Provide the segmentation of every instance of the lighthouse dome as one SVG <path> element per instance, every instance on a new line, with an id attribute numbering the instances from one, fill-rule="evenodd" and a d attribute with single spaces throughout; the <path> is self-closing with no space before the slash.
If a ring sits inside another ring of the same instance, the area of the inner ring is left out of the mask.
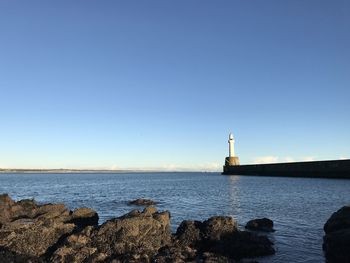
<path id="1" fill-rule="evenodd" d="M 231 132 L 229 135 L 229 139 L 232 140 L 233 140 L 233 134 Z"/>

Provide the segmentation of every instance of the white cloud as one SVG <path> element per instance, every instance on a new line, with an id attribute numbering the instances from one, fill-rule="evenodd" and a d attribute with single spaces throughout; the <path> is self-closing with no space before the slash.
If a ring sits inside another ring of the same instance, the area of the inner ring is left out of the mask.
<path id="1" fill-rule="evenodd" d="M 343 156 L 339 157 L 340 160 L 344 160 L 349 159 L 349 158 L 345 156 Z"/>
<path id="2" fill-rule="evenodd" d="M 291 157 L 287 157 L 283 158 L 282 162 L 295 162 L 295 159 Z"/>
<path id="3" fill-rule="evenodd" d="M 261 157 L 256 157 L 253 162 L 254 164 L 258 164 L 277 163 L 287 163 L 291 162 L 310 161 L 315 161 L 315 157 L 311 156 L 301 157 L 303 158 L 297 159 L 287 156 L 287 157 L 269 156 L 259 156 Z"/>
<path id="4" fill-rule="evenodd" d="M 262 157 L 258 157 L 254 159 L 253 163 L 255 164 L 259 164 L 274 163 L 278 162 L 279 158 L 276 156 L 260 156 Z"/>
<path id="5" fill-rule="evenodd" d="M 114 165 L 106 169 L 116 170 L 120 170 L 141 171 L 150 171 L 163 172 L 161 171 L 168 172 L 184 172 L 188 171 L 199 172 L 221 172 L 222 170 L 223 164 L 212 162 L 211 163 L 197 164 L 190 165 L 184 164 L 166 164 L 158 166 L 137 166 L 139 167 L 131 166 L 122 167 L 120 166 Z"/>
<path id="6" fill-rule="evenodd" d="M 109 169 L 114 170 L 121 170 L 121 168 L 117 165 L 111 165 L 113 166 Z"/>
<path id="7" fill-rule="evenodd" d="M 303 157 L 301 161 L 306 161 L 304 162 L 311 161 L 315 161 L 315 157 L 311 156 L 305 156 L 307 157 Z"/>
<path id="8" fill-rule="evenodd" d="M 189 165 L 169 164 L 167 164 L 161 167 L 155 168 L 154 169 L 154 170 L 169 171 L 205 171 L 212 172 L 221 171 L 222 169 L 223 164 L 215 163 L 204 163 L 206 164 Z"/>

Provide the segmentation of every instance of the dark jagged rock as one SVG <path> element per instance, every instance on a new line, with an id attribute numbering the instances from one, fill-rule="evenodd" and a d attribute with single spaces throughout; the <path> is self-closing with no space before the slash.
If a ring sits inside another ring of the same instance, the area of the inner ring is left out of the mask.
<path id="1" fill-rule="evenodd" d="M 332 214 L 330 218 L 329 218 L 324 226 L 324 230 L 326 233 L 330 233 L 338 230 L 350 228 L 350 204 L 349 206 L 345 206 L 340 209 L 336 212 Z"/>
<path id="2" fill-rule="evenodd" d="M 248 221 L 245 227 L 247 229 L 257 231 L 270 232 L 272 232 L 276 231 L 273 229 L 273 221 L 267 218 L 264 218 L 260 219 L 256 219 Z"/>
<path id="3" fill-rule="evenodd" d="M 69 236 L 62 247 L 55 252 L 51 259 L 52 262 L 66 262 L 71 259 L 76 262 L 81 262 L 84 260 L 89 260 L 95 262 L 113 260 L 121 260 L 127 262 L 149 262 L 155 255 L 159 248 L 169 245 L 171 240 L 170 223 L 170 216 L 169 212 L 164 212 L 160 213 L 153 207 L 148 207 L 142 212 L 135 210 L 121 217 L 109 220 L 97 228 L 86 227 L 82 232 Z"/>
<path id="4" fill-rule="evenodd" d="M 135 253 L 153 255 L 159 248 L 168 244 L 171 240 L 170 223 L 170 216 L 169 212 L 158 213 L 155 208 L 150 209 L 146 208 L 143 212 L 136 215 L 134 214 L 127 214 L 119 218 L 113 219 L 108 221 L 101 226 L 95 234 L 92 242 L 98 249 L 100 251 L 109 255 L 137 254 Z"/>
<path id="5" fill-rule="evenodd" d="M 73 213 L 72 212 L 71 217 L 67 222 L 72 223 L 76 225 L 81 228 L 83 228 L 87 226 L 97 226 L 99 218 L 97 212 L 89 208 L 81 208 L 74 210 Z"/>
<path id="6" fill-rule="evenodd" d="M 204 222 L 196 221 L 183 221 L 180 225 L 176 232 L 172 246 L 164 248 L 157 256 L 158 262 L 171 262 L 177 258 L 187 262 L 195 259 L 201 262 L 233 262 L 242 258 L 256 257 L 261 256 L 275 254 L 273 244 L 267 237 L 244 231 L 239 231 L 237 227 L 237 222 L 230 217 L 225 217 L 220 216 L 210 218 Z"/>
<path id="7" fill-rule="evenodd" d="M 203 223 L 199 221 L 192 221 L 186 220 L 181 223 L 177 229 L 176 234 L 177 241 L 183 246 L 189 246 L 194 247 L 200 245 L 198 244 L 202 239 L 202 234 L 201 230 L 203 227 Z"/>
<path id="8" fill-rule="evenodd" d="M 212 217 L 207 220 L 203 222 L 202 227 L 203 240 L 214 241 L 220 240 L 225 236 L 230 235 L 238 230 L 237 226 L 237 222 L 231 217 L 219 216 L 214 216 L 216 217 Z"/>
<path id="9" fill-rule="evenodd" d="M 24 262 L 39 263 L 49 262 L 58 263 L 74 262 L 78 263 L 107 262 L 119 263 L 126 262 L 143 262 L 147 263 L 154 262 L 201 262 L 212 263 L 217 262 L 230 263 L 245 257 L 255 257 L 274 253 L 273 245 L 266 237 L 243 231 L 238 230 L 236 221 L 229 217 L 220 216 L 212 217 L 202 222 L 198 221 L 183 221 L 174 235 L 170 233 L 170 212 L 158 212 L 155 207 L 147 207 L 142 211 L 134 210 L 123 216 L 109 220 L 98 227 L 98 216 L 96 212 L 88 208 L 82 208 L 72 211 L 68 210 L 63 204 L 53 204 L 39 205 L 33 200 L 23 200 L 16 203 L 6 195 L 0 195 L 0 263 Z"/>
<path id="10" fill-rule="evenodd" d="M 325 235 L 324 239 L 323 248 L 325 252 L 325 255 L 327 259 L 327 262 L 331 263 L 346 262 L 350 262 L 350 254 L 349 250 L 350 246 L 350 228 L 347 229 L 341 230 L 340 230 L 329 233 Z"/>
<path id="11" fill-rule="evenodd" d="M 9 221 L 10 217 L 10 211 L 11 207 L 14 203 L 14 201 L 6 194 L 1 194 L 0 197 L 0 223 L 1 225 Z"/>
<path id="12" fill-rule="evenodd" d="M 176 235 L 178 242 L 184 245 L 191 246 L 195 246 L 199 243 L 208 242 L 214 242 L 220 240 L 223 236 L 231 234 L 237 230 L 237 222 L 230 217 L 216 216 L 210 218 L 204 222 L 196 221 L 183 221 L 177 230 Z"/>
<path id="13" fill-rule="evenodd" d="M 149 199 L 144 199 L 142 198 L 140 199 L 133 200 L 128 202 L 129 205 L 147 206 L 150 206 L 155 205 L 158 203 L 154 201 Z"/>
<path id="14" fill-rule="evenodd" d="M 350 206 L 344 206 L 336 212 L 329 218 L 324 226 L 324 230 L 326 234 L 323 241 L 323 250 L 325 251 L 325 255 L 328 263 L 346 262 L 350 262 L 350 210 Z"/>
<path id="15" fill-rule="evenodd" d="M 91 224 L 97 224 L 97 221 L 92 221 L 91 217 L 98 218 L 97 213 L 89 208 L 89 213 L 85 213 L 78 209 L 78 217 L 76 212 L 72 212 L 66 208 L 63 204 L 51 204 L 39 205 L 33 200 L 23 200 L 16 202 L 4 194 L 0 197 L 0 218 L 2 226 L 0 229 L 0 262 L 26 262 L 24 261 L 39 262 L 44 261 L 59 245 L 62 240 L 67 236 L 77 231 L 83 226 Z M 76 218 L 79 218 L 79 223 L 75 223 Z"/>
<path id="16" fill-rule="evenodd" d="M 87 226 L 80 232 L 71 235 L 67 237 L 63 243 L 53 254 L 50 259 L 50 262 L 83 262 L 90 258 L 93 254 L 97 252 L 97 248 L 91 246 L 91 239 L 92 233 L 97 229 L 93 226 Z M 104 259 L 107 255 L 103 257 Z"/>
<path id="17" fill-rule="evenodd" d="M 269 255 L 273 255 L 275 253 L 275 249 L 273 247 L 273 243 L 265 236 L 260 236 L 250 232 L 244 231 L 236 231 L 233 235 L 227 236 L 220 242 L 215 252 L 220 253 L 234 259 L 248 258 L 265 256 Z"/>

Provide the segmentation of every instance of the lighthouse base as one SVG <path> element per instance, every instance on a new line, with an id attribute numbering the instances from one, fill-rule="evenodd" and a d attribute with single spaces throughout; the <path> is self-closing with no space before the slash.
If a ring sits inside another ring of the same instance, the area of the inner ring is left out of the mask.
<path id="1" fill-rule="evenodd" d="M 226 157 L 225 160 L 225 166 L 235 166 L 240 165 L 239 158 L 237 157 Z"/>

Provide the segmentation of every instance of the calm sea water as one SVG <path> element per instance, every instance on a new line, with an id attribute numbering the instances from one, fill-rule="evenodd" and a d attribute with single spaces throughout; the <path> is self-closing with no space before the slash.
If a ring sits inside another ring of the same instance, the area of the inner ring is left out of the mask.
<path id="1" fill-rule="evenodd" d="M 248 220 L 256 218 L 267 217 L 273 220 L 277 231 L 268 235 L 275 243 L 276 255 L 260 259 L 259 262 L 324 262 L 322 249 L 323 225 L 332 213 L 350 202 L 350 180 L 343 180 L 245 176 L 223 176 L 218 173 L 122 173 L 118 174 L 0 174 L 0 193 L 9 193 L 13 199 L 34 198 L 40 202 L 62 202 L 72 209 L 79 207 L 91 207 L 98 211 L 101 223 L 110 218 L 120 216 L 134 208 L 127 205 L 127 201 L 138 198 L 149 198 L 160 202 L 157 206 L 159 210 L 170 210 L 172 218 L 172 227 L 174 232 L 181 221 L 187 219 L 203 220 L 214 215 L 229 215 L 235 218 L 242 228 Z"/>

